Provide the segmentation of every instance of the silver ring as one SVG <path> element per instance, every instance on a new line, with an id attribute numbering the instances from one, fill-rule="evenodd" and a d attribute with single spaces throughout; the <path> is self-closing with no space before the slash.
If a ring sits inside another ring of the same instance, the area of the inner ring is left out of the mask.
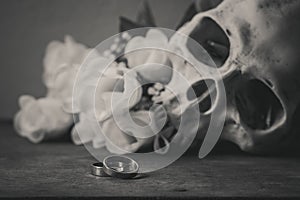
<path id="1" fill-rule="evenodd" d="M 138 163 L 134 160 L 128 157 L 124 156 L 116 155 L 112 155 L 114 156 L 109 156 L 103 159 L 103 169 L 105 173 L 113 177 L 125 179 L 127 179 L 135 177 L 138 173 L 139 167 Z"/>
<path id="2" fill-rule="evenodd" d="M 108 177 L 108 175 L 104 172 L 103 167 L 103 163 L 101 162 L 97 162 L 99 163 L 93 163 L 91 166 L 91 174 L 95 176 L 104 177 Z"/>

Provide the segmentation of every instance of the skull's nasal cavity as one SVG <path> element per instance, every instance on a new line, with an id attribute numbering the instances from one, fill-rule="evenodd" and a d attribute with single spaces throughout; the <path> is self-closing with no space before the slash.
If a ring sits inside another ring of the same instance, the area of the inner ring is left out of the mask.
<path id="1" fill-rule="evenodd" d="M 245 124 L 250 128 L 256 130 L 266 130 L 272 127 L 280 122 L 284 115 L 284 110 L 282 105 L 277 95 L 265 84 L 261 81 L 257 79 L 249 80 L 238 89 L 236 93 L 236 105 L 240 115 L 241 121 Z"/>
<path id="2" fill-rule="evenodd" d="M 230 43 L 228 38 L 226 34 L 220 26 L 213 20 L 211 18 L 205 17 L 200 22 L 192 32 L 189 36 L 194 40 L 200 44 L 207 52 L 217 67 L 221 67 L 227 59 L 229 55 Z M 211 66 L 212 62 L 208 62 L 203 55 L 203 51 L 202 51 L 197 48 L 192 44 L 194 41 L 188 39 L 187 47 L 194 57 L 200 61 Z"/>

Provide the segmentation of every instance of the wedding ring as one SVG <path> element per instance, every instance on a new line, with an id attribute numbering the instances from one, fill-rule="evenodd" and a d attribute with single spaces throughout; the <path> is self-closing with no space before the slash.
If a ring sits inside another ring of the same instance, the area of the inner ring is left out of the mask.
<path id="1" fill-rule="evenodd" d="M 97 162 L 99 163 L 95 163 L 91 165 L 91 174 L 95 176 L 104 177 L 108 177 L 108 175 L 104 172 L 103 167 L 103 163 L 101 162 Z"/>
<path id="2" fill-rule="evenodd" d="M 125 179 L 127 179 L 135 177 L 138 173 L 139 167 L 138 163 L 134 160 L 130 158 L 125 156 L 113 155 L 114 156 L 109 156 L 103 159 L 103 169 L 105 173 L 113 177 Z"/>

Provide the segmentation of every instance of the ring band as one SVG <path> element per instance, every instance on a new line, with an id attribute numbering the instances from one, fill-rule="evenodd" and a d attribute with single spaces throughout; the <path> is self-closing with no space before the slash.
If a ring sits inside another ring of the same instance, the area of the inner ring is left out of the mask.
<path id="1" fill-rule="evenodd" d="M 95 176 L 104 177 L 108 177 L 108 175 L 104 172 L 103 167 L 103 163 L 101 162 L 97 162 L 99 163 L 93 163 L 91 166 L 91 174 Z"/>
<path id="2" fill-rule="evenodd" d="M 105 173 L 113 177 L 125 179 L 127 179 L 135 177 L 138 173 L 139 167 L 138 163 L 134 160 L 128 157 L 124 156 L 116 155 L 112 155 L 114 156 L 109 156 L 103 159 L 103 169 Z"/>

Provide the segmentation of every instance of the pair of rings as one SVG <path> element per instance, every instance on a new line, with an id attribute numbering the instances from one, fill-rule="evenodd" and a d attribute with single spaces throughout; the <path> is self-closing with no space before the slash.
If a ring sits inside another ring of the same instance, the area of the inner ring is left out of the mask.
<path id="1" fill-rule="evenodd" d="M 108 177 L 109 176 L 118 178 L 127 179 L 135 177 L 138 173 L 139 167 L 138 163 L 134 160 L 128 157 L 124 156 L 112 155 L 114 156 L 109 156 L 105 158 L 104 158 L 103 162 L 101 162 L 95 163 L 91 165 L 91 173 L 96 176 L 104 177 Z"/>

